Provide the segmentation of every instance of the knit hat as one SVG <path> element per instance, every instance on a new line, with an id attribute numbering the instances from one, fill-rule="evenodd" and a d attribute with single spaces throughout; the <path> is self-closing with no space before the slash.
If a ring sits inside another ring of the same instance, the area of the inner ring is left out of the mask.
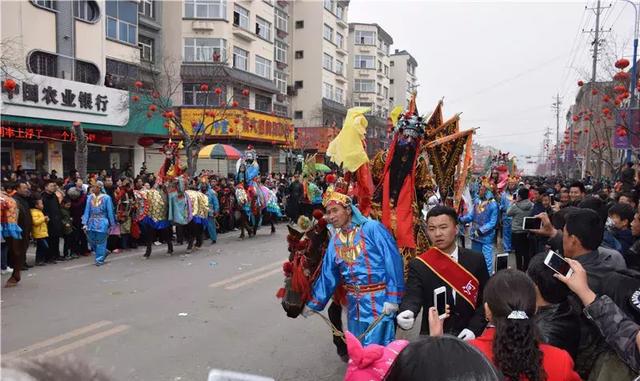
<path id="1" fill-rule="evenodd" d="M 383 380 L 388 371 L 398 355 L 409 343 L 407 340 L 398 340 L 394 341 L 385 347 L 380 345 L 374 344 L 363 347 L 359 340 L 352 334 L 348 330 L 345 334 L 348 352 L 350 358 L 344 380 L 347 381 L 372 381 Z"/>

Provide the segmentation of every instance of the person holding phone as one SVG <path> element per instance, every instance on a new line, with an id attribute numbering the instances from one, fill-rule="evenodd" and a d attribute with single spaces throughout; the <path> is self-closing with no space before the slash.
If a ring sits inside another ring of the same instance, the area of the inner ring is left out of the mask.
<path id="1" fill-rule="evenodd" d="M 437 304 L 448 304 L 452 315 L 444 320 L 444 332 L 466 340 L 472 339 L 482 333 L 486 324 L 482 303 L 482 292 L 489 276 L 483 257 L 480 253 L 459 247 L 456 243 L 456 231 L 457 213 L 452 207 L 440 205 L 430 210 L 427 216 L 427 236 L 434 247 L 410 261 L 405 295 L 402 300 L 397 318 L 398 325 L 405 330 L 411 329 L 419 312 L 423 310 L 422 322 L 420 334 L 427 335 L 431 334 L 427 311 Z M 439 292 L 444 288 L 444 296 Z M 439 298 L 443 303 L 435 302 Z"/>
<path id="2" fill-rule="evenodd" d="M 533 203 L 529 199 L 529 190 L 526 188 L 522 188 L 518 190 L 516 201 L 507 211 L 507 215 L 512 218 L 512 224 L 511 228 L 512 232 L 512 242 L 516 257 L 516 266 L 518 270 L 525 271 L 528 265 L 530 254 L 529 234 L 527 230 L 524 230 L 523 223 L 524 218 L 529 216 L 533 207 Z"/>

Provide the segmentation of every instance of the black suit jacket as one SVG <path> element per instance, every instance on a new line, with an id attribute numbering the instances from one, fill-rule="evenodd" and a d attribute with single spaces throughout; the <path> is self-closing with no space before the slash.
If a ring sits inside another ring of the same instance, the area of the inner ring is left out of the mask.
<path id="1" fill-rule="evenodd" d="M 475 276 L 479 283 L 479 291 L 477 304 L 475 309 L 458 294 L 454 302 L 452 288 L 448 285 L 428 267 L 417 258 L 410 261 L 405 294 L 398 311 L 412 310 L 416 316 L 423 308 L 422 323 L 420 334 L 429 335 L 428 309 L 433 306 L 433 290 L 443 286 L 447 288 L 447 302 L 451 308 L 451 316 L 444 322 L 444 332 L 453 335 L 458 335 L 463 329 L 467 328 L 474 332 L 475 336 L 480 336 L 486 325 L 482 295 L 485 286 L 489 276 L 483 255 L 473 251 L 458 247 L 458 263 Z"/>

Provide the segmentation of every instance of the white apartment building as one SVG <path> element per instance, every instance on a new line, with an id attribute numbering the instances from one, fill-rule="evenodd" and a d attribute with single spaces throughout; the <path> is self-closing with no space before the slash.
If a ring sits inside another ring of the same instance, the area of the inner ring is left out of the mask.
<path id="1" fill-rule="evenodd" d="M 323 0 L 325 1 L 299 1 L 291 2 L 293 31 L 291 48 L 293 56 L 289 94 L 293 95 L 292 105 L 294 126 L 299 127 L 328 127 L 335 125 L 340 128 L 346 113 L 346 107 L 348 89 L 347 72 L 349 61 L 347 48 L 348 30 L 347 16 L 349 1 Z"/>
<path id="2" fill-rule="evenodd" d="M 377 24 L 349 23 L 349 57 L 353 65 L 349 65 L 348 74 L 350 86 L 350 101 L 353 106 L 371 107 L 371 114 L 381 118 L 387 118 L 390 108 L 390 59 L 389 55 L 390 47 L 393 42 L 392 37 Z"/>
<path id="3" fill-rule="evenodd" d="M 410 98 L 413 91 L 415 91 L 417 86 L 417 78 L 415 72 L 418 65 L 414 57 L 412 56 L 405 50 L 400 51 L 396 49 L 390 58 L 390 65 L 391 97 L 390 101 L 392 105 L 400 105 L 405 106 Z"/>

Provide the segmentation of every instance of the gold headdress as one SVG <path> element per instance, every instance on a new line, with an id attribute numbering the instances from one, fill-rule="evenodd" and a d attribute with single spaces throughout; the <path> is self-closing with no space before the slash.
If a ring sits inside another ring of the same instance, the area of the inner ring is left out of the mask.
<path id="1" fill-rule="evenodd" d="M 325 193 L 323 200 L 323 205 L 325 208 L 332 203 L 336 203 L 341 205 L 345 207 L 349 207 L 352 203 L 351 198 L 344 194 L 334 190 L 328 189 Z"/>

